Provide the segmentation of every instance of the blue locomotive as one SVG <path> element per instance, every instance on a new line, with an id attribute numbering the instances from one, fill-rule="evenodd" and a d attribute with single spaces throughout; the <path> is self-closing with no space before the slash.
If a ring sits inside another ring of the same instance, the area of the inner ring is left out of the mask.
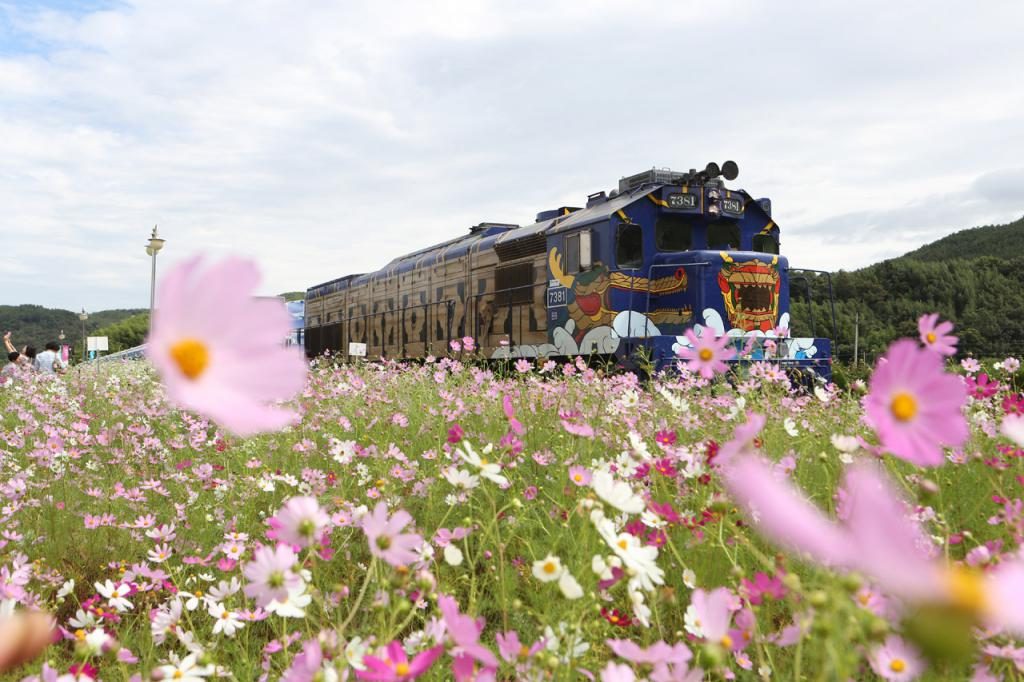
<path id="1" fill-rule="evenodd" d="M 584 207 L 564 207 L 539 213 L 533 225 L 481 223 L 459 238 L 397 258 L 377 272 L 346 276 L 311 288 L 306 293 L 304 340 L 307 352 L 410 358 L 445 352 L 451 340 L 472 336 L 482 352 L 491 358 L 601 356 L 631 364 L 641 350 L 660 368 L 674 362 L 681 346 L 688 344 L 684 331 L 699 324 L 701 333 L 733 336 L 743 362 L 765 358 L 827 378 L 831 371 L 831 341 L 824 338 L 793 338 L 788 334 L 790 275 L 787 259 L 779 254 L 779 229 L 771 217 L 771 202 L 724 186 L 739 174 L 735 162 L 682 172 L 654 169 L 620 179 L 617 190 L 590 194 Z"/>

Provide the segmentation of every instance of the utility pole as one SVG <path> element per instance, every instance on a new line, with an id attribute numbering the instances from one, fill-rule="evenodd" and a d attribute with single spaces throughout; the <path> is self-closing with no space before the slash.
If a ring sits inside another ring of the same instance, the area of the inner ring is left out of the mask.
<path id="1" fill-rule="evenodd" d="M 856 367 L 858 363 L 859 332 L 859 309 L 855 314 L 854 346 L 854 351 L 853 366 Z"/>

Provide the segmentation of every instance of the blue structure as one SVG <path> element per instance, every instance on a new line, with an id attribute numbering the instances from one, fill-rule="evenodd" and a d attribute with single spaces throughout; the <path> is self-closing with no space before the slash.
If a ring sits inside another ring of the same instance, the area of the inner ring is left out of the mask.
<path id="1" fill-rule="evenodd" d="M 730 336 L 744 353 L 739 362 L 767 359 L 829 377 L 831 341 L 824 338 L 789 338 L 790 265 L 779 249 L 780 230 L 771 217 L 771 202 L 724 186 L 739 173 L 733 162 L 684 173 L 655 169 L 621 179 L 617 190 L 589 195 L 585 207 L 564 207 L 539 213 L 534 225 L 522 226 L 484 222 L 462 237 L 400 257 L 375 273 L 346 276 L 307 291 L 307 351 L 314 355 L 327 349 L 344 354 L 348 342 L 367 343 L 370 356 L 418 357 L 445 347 L 448 340 L 472 335 L 490 357 L 559 357 L 601 355 L 630 364 L 642 348 L 660 369 L 674 362 L 690 328 L 700 324 L 702 333 Z"/>

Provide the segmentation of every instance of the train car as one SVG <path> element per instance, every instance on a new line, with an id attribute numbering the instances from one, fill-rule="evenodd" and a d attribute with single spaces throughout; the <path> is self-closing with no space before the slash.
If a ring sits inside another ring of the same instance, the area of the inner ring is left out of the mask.
<path id="1" fill-rule="evenodd" d="M 780 229 L 771 216 L 771 201 L 725 185 L 738 176 L 735 162 L 682 172 L 654 169 L 622 178 L 616 191 L 591 193 L 583 207 L 566 206 L 540 212 L 531 226 L 482 222 L 458 238 L 397 258 L 376 272 L 350 275 L 311 287 L 306 292 L 304 341 L 310 357 L 328 351 L 342 357 L 418 358 L 447 352 L 451 340 L 472 336 L 483 353 L 490 358 L 602 356 L 630 364 L 641 350 L 660 368 L 674 362 L 681 347 L 687 345 L 686 329 L 733 337 L 742 361 L 766 358 L 828 378 L 831 365 L 831 341 L 825 338 L 792 338 L 788 335 L 790 273 L 787 259 L 780 254 Z"/>

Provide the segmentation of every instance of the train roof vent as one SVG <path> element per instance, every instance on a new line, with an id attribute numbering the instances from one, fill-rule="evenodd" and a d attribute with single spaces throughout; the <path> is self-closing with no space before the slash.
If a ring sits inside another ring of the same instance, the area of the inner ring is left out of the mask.
<path id="1" fill-rule="evenodd" d="M 675 172 L 668 168 L 654 168 L 629 176 L 620 179 L 618 189 L 619 193 L 628 192 L 636 188 L 646 184 L 680 184 L 685 174 L 681 172 Z"/>
<path id="2" fill-rule="evenodd" d="M 476 234 L 483 233 L 487 236 L 503 232 L 520 227 L 519 225 L 513 224 L 490 222 L 483 222 L 475 226 L 470 227 L 469 232 L 472 234 Z"/>
<path id="3" fill-rule="evenodd" d="M 554 219 L 568 215 L 576 211 L 581 210 L 580 207 L 575 207 L 563 206 L 556 209 L 542 211 L 537 214 L 536 222 L 541 222 Z"/>

